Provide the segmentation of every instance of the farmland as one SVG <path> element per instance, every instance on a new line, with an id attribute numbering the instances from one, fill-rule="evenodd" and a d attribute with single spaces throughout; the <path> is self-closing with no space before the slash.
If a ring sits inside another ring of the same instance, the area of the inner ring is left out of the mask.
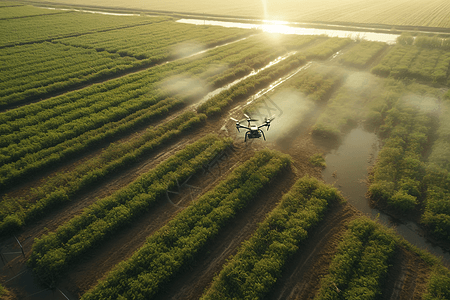
<path id="1" fill-rule="evenodd" d="M 0 53 L 2 76 L 0 100 L 0 249 L 1 257 L 0 292 L 19 299 L 40 292 L 43 300 L 58 293 L 70 299 L 247 299 L 357 299 L 448 299 L 450 278 L 448 253 L 441 259 L 423 249 L 431 245 L 424 242 L 416 247 L 385 225 L 395 219 L 416 226 L 443 251 L 450 249 L 449 116 L 449 39 L 433 36 L 402 34 L 395 45 L 350 38 L 273 34 L 261 30 L 182 24 L 174 16 L 150 15 L 118 16 L 43 9 L 6 1 L 0 4 L 1 39 Z M 373 220 L 354 207 L 355 199 L 344 193 L 341 178 L 346 169 L 334 169 L 333 182 L 324 184 L 322 172 L 335 167 L 327 164 L 327 157 L 345 144 L 352 130 L 371 132 L 381 143 L 369 160 L 371 169 L 364 171 L 364 191 L 359 195 L 368 209 L 370 204 L 378 209 Z M 265 138 L 244 140 L 245 129 L 237 132 L 234 119 L 241 119 L 245 112 L 262 121 L 274 115 L 270 130 L 264 128 Z"/>
<path id="2" fill-rule="evenodd" d="M 256 0 L 246 1 L 245 5 L 240 1 L 232 0 L 225 3 L 218 1 L 184 1 L 183 3 L 173 2 L 148 1 L 144 3 L 140 1 L 95 1 L 96 6 L 104 7 L 125 8 L 133 10 L 169 11 L 187 13 L 205 14 L 247 17 L 271 20 L 278 20 L 304 22 L 356 23 L 365 24 L 385 24 L 390 26 L 401 25 L 449 28 L 450 22 L 447 14 L 450 4 L 444 0 L 428 1 L 424 7 L 422 0 L 405 1 L 392 1 L 386 0 L 370 3 L 360 0 L 352 0 L 338 1 L 334 0 L 308 1 L 302 1 L 300 7 L 297 1 L 289 0 L 280 1 L 268 0 L 262 1 Z M 59 4 L 78 5 L 85 7 L 93 4 L 89 1 L 81 0 L 74 1 L 62 0 L 60 1 L 48 1 Z"/>

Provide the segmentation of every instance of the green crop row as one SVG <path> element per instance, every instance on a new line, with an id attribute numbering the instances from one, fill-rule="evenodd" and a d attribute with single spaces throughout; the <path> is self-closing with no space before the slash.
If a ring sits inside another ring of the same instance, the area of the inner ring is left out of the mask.
<path id="1" fill-rule="evenodd" d="M 264 40 L 256 36 L 234 44 L 210 51 L 199 59 L 190 58 L 155 67 L 135 74 L 89 87 L 79 91 L 70 93 L 66 96 L 55 97 L 44 101 L 16 109 L 0 114 L 0 134 L 4 136 L 25 127 L 37 124 L 81 108 L 99 104 L 99 99 L 93 96 L 100 94 L 102 102 L 110 98 L 117 93 L 128 93 L 135 90 L 144 88 L 143 93 L 155 92 L 154 89 L 160 89 L 159 85 L 151 87 L 147 86 L 163 80 L 167 80 L 176 75 L 182 75 L 189 79 L 195 76 L 204 79 L 207 83 L 214 82 L 226 72 L 231 72 L 233 68 L 245 65 L 250 69 L 254 67 L 258 68 L 261 63 L 269 63 L 267 55 L 273 47 L 264 47 L 264 51 L 259 50 L 260 46 L 264 46 Z M 179 82 L 170 82 L 174 85 Z M 98 110 L 104 106 L 99 106 Z"/>
<path id="2" fill-rule="evenodd" d="M 159 23 L 139 26 L 131 28 L 126 28 L 56 40 L 57 42 L 68 45 L 105 51 L 113 53 L 117 53 L 123 56 L 131 56 L 140 59 L 150 59 L 151 62 L 161 62 L 165 60 L 186 56 L 213 46 L 249 35 L 252 31 L 245 30 L 234 28 L 230 28 L 195 26 L 169 21 Z"/>
<path id="3" fill-rule="evenodd" d="M 441 240 L 445 240 L 450 242 L 450 172 L 441 169 L 429 168 L 427 170 L 427 175 L 425 179 L 427 186 L 425 202 L 425 210 L 421 218 L 421 221 L 433 235 Z"/>
<path id="4" fill-rule="evenodd" d="M 303 54 L 307 60 L 314 59 L 318 59 L 323 60 L 328 58 L 334 54 L 345 46 L 352 42 L 352 40 L 348 38 L 340 38 L 334 37 L 328 39 L 324 41 L 307 49 Z"/>
<path id="5" fill-rule="evenodd" d="M 222 270 L 215 278 L 211 286 L 204 294 L 201 299 L 262 299 L 267 293 L 280 276 L 281 272 L 289 258 L 301 247 L 300 243 L 307 238 L 310 229 L 322 220 L 325 210 L 330 202 L 343 201 L 338 191 L 321 183 L 316 178 L 304 177 L 297 181 L 288 193 L 284 195 L 280 203 L 264 220 L 250 239 L 244 242 L 234 257 L 229 260 Z"/>
<path id="6" fill-rule="evenodd" d="M 166 142 L 173 139 L 201 122 L 205 119 L 205 115 L 198 115 L 193 112 L 187 112 L 172 120 L 162 125 L 155 128 L 149 128 L 139 137 L 128 142 L 117 144 L 112 144 L 99 155 L 80 164 L 73 170 L 63 174 L 59 174 L 49 180 L 31 193 L 26 199 L 6 198 L 0 202 L 0 234 L 7 234 L 21 227 L 25 224 L 38 219 L 51 209 L 64 203 L 72 200 L 77 193 L 96 184 L 119 169 L 134 163 L 157 148 L 157 147 Z"/>
<path id="7" fill-rule="evenodd" d="M 67 37 L 108 30 L 162 22 L 171 19 L 166 17 L 157 17 L 153 18 L 143 17 L 127 17 L 125 18 L 113 16 L 96 14 L 90 14 L 74 12 L 68 12 L 68 13 L 37 16 L 26 18 L 8 19 L 0 20 L 0 47 L 10 46 L 27 43 L 49 41 L 53 39 Z M 48 10 L 42 9 L 43 13 Z"/>
<path id="8" fill-rule="evenodd" d="M 74 132 L 69 130 L 65 131 L 61 130 L 60 133 L 47 133 L 44 137 L 51 141 L 56 141 L 60 142 L 46 147 L 42 143 L 44 139 L 34 139 L 38 144 L 34 144 L 30 143 L 29 148 L 25 148 L 20 150 L 12 150 L 11 154 L 22 153 L 29 149 L 36 151 L 23 154 L 17 161 L 3 164 L 0 168 L 0 187 L 13 183 L 30 174 L 46 168 L 51 165 L 67 159 L 75 155 L 102 143 L 106 140 L 111 139 L 123 133 L 128 132 L 132 129 L 160 118 L 170 113 L 182 103 L 178 99 L 168 98 L 155 103 L 147 108 L 127 115 L 127 109 L 118 110 L 121 108 L 110 108 L 109 110 L 113 112 L 118 112 L 124 117 L 118 121 L 106 122 L 99 117 L 96 121 L 105 125 L 93 130 L 82 132 L 70 139 L 64 140 L 65 136 Z M 84 121 L 79 121 L 75 123 L 83 130 Z M 91 117 L 86 117 L 86 122 L 94 122 Z M 12 146 L 20 146 L 20 144 Z"/>
<path id="9" fill-rule="evenodd" d="M 149 209 L 157 202 L 163 199 L 167 190 L 174 187 L 176 179 L 182 182 L 197 172 L 218 154 L 230 145 L 231 140 L 223 140 L 213 135 L 209 135 L 184 148 L 129 185 L 110 196 L 99 200 L 87 208 L 79 215 L 62 225 L 54 232 L 35 240 L 29 262 L 35 273 L 45 282 L 54 282 L 63 271 L 81 255 L 94 248 L 107 239 L 120 229 L 126 226 Z"/>
<path id="10" fill-rule="evenodd" d="M 1 126 L 0 124 L 1 139 L 0 160 L 4 165 L 0 168 L 2 182 L 14 180 L 26 173 L 65 159 L 66 156 L 61 153 L 61 146 L 72 154 L 89 147 L 87 143 L 79 144 L 79 139 L 84 140 L 93 136 L 96 143 L 107 138 L 111 138 L 112 134 L 104 132 L 114 127 L 116 133 L 123 132 L 123 126 L 130 128 L 137 124 L 144 124 L 138 117 L 151 113 L 152 108 L 148 106 L 158 101 L 168 93 L 178 94 L 182 97 L 205 93 L 204 87 L 219 81 L 223 82 L 235 78 L 234 67 L 220 72 L 224 76 L 211 76 L 211 64 L 228 62 L 239 69 L 238 61 L 246 66 L 246 72 L 251 72 L 251 68 L 271 59 L 272 55 L 267 47 L 262 52 L 250 46 L 263 42 L 257 37 L 243 43 L 235 43 L 222 49 L 213 50 L 199 60 L 191 58 L 160 66 L 145 71 L 64 95 L 29 105 L 0 114 Z M 186 87 L 178 90 L 168 90 L 166 86 Z M 78 145 L 77 149 L 70 147 L 74 143 Z M 205 82 L 198 78 L 205 78 Z M 253 58 L 255 53 L 260 54 Z"/>
<path id="11" fill-rule="evenodd" d="M 259 89 L 265 86 L 294 69 L 305 63 L 304 57 L 295 55 L 293 55 L 276 64 L 250 77 L 228 89 L 209 99 L 198 107 L 198 111 L 209 116 L 217 114 L 221 112 L 221 110 L 230 104 L 234 101 L 248 97 L 253 94 Z"/>
<path id="12" fill-rule="evenodd" d="M 359 68 L 363 68 L 373 61 L 375 57 L 387 47 L 387 43 L 365 41 L 361 41 L 355 46 L 347 52 L 342 56 L 340 57 L 340 61 L 344 64 L 353 67 Z"/>
<path id="13" fill-rule="evenodd" d="M 181 212 L 165 226 L 149 237 L 143 247 L 133 254 L 131 258 L 119 264 L 92 290 L 83 295 L 82 299 L 106 299 L 110 298 L 139 299 L 150 299 L 172 278 L 181 270 L 187 268 L 194 260 L 199 252 L 204 249 L 219 232 L 233 219 L 237 212 L 245 207 L 247 203 L 253 200 L 261 189 L 290 164 L 290 158 L 280 153 L 268 150 L 264 150 L 257 153 L 250 159 L 235 169 L 225 180 L 220 183 L 211 191 L 203 195 L 187 208 Z"/>
<path id="14" fill-rule="evenodd" d="M 403 77 L 406 73 L 408 69 L 412 62 L 419 53 L 419 48 L 415 47 L 396 45 L 390 50 L 386 56 L 384 56 L 380 63 L 371 70 L 371 72 L 377 75 L 386 77 L 390 75 L 396 78 Z"/>
<path id="15" fill-rule="evenodd" d="M 374 222 L 366 218 L 361 218 L 354 221 L 349 225 L 349 229 L 338 246 L 337 251 L 329 267 L 328 275 L 323 278 L 321 282 L 320 289 L 315 299 L 365 299 L 363 300 L 378 299 L 381 293 L 383 281 L 388 273 L 389 263 L 397 247 L 396 241 L 387 230 Z"/>
<path id="16" fill-rule="evenodd" d="M 450 50 L 450 38 L 441 38 L 437 36 L 430 36 L 418 35 L 414 40 L 414 45 L 418 46 L 419 47 L 433 49 L 442 49 L 448 51 Z"/>
<path id="17" fill-rule="evenodd" d="M 442 49 L 432 49 L 422 48 L 415 46 L 407 46 L 397 45 L 391 49 L 387 55 L 383 58 L 379 64 L 372 69 L 372 73 L 385 77 L 390 76 L 397 78 L 413 78 L 432 82 L 447 83 L 450 64 L 450 53 Z"/>
<path id="18" fill-rule="evenodd" d="M 202 30 L 203 27 L 175 23 L 170 21 L 128 28 L 78 36 L 66 39 L 58 39 L 51 43 L 42 43 L 5 48 L 0 59 L 3 63 L 1 68 L 7 79 L 0 86 L 0 107 L 7 105 L 22 103 L 38 97 L 44 97 L 48 94 L 58 92 L 81 84 L 122 73 L 139 67 L 148 66 L 171 59 L 183 57 L 198 51 L 236 39 L 249 34 L 248 31 L 227 28 Z M 96 37 L 109 36 L 111 47 L 105 45 L 101 47 L 94 42 Z M 140 43 L 143 48 L 139 48 L 135 43 Z M 59 43 L 69 45 L 64 46 Z"/>
<path id="19" fill-rule="evenodd" d="M 346 75 L 336 69 L 332 68 L 323 68 L 323 70 L 321 66 L 312 66 L 300 72 L 291 78 L 288 83 L 288 87 L 291 87 L 298 90 L 306 95 L 311 99 L 315 101 L 324 101 L 333 89 L 340 84 L 345 76 Z"/>
<path id="20" fill-rule="evenodd" d="M 407 211 L 415 208 L 418 203 L 418 197 L 421 196 L 421 182 L 425 173 L 425 166 L 422 160 L 422 155 L 425 146 L 428 141 L 428 137 L 431 127 L 431 120 L 430 116 L 404 101 L 399 101 L 393 108 L 389 110 L 383 124 L 380 128 L 380 132 L 385 138 L 384 145 L 378 155 L 377 161 L 374 167 L 369 190 L 370 197 L 373 201 L 388 204 L 391 208 L 401 211 Z"/>
<path id="21" fill-rule="evenodd" d="M 23 6 L 23 4 L 13 1 L 1 1 L 0 3 L 0 7 L 4 8 L 9 7 L 16 7 Z"/>
<path id="22" fill-rule="evenodd" d="M 98 52 L 94 50 L 85 49 L 44 42 L 45 43 L 17 46 L 3 49 L 0 61 L 2 62 L 1 71 L 5 76 L 5 80 L 0 83 L 0 108 L 12 104 L 16 105 L 40 97 L 44 97 L 48 94 L 63 91 L 69 88 L 107 76 L 111 76 L 140 65 L 143 63 L 133 58 L 123 58 L 118 54 L 112 54 L 105 52 Z"/>
<path id="23" fill-rule="evenodd" d="M 47 9 L 37 8 L 33 6 L 24 5 L 16 6 L 11 5 L 16 2 L 10 2 L 11 6 L 6 8 L 7 4 L 2 1 L 0 7 L 3 7 L 0 11 L 0 20 L 7 19 L 36 16 L 43 15 L 56 14 L 67 13 L 66 11 L 62 11 Z"/>
<path id="24" fill-rule="evenodd" d="M 424 180 L 427 187 L 425 202 L 425 210 L 422 216 L 421 221 L 434 235 L 440 239 L 446 240 L 450 242 L 450 154 L 450 101 L 447 100 L 441 103 L 440 109 L 439 126 L 436 133 L 437 137 L 431 149 L 431 153 L 428 158 L 427 174 Z"/>
<path id="25" fill-rule="evenodd" d="M 450 152 L 450 99 L 446 99 L 440 104 L 439 115 L 439 126 L 436 132 L 437 138 L 435 142 L 433 143 L 430 156 L 428 158 L 428 162 L 446 170 L 450 172 L 450 155 L 448 155 Z"/>

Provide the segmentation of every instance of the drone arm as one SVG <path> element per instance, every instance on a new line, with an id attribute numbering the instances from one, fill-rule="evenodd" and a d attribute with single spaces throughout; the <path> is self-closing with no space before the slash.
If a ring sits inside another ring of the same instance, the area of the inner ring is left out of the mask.
<path id="1" fill-rule="evenodd" d="M 249 127 L 238 124 L 237 123 L 236 127 L 239 131 L 239 128 L 243 128 L 247 130 L 251 130 L 250 129 Z"/>

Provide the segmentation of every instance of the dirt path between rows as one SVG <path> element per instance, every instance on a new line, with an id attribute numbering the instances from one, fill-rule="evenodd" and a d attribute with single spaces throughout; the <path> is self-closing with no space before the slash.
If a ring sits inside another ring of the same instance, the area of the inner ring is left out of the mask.
<path id="1" fill-rule="evenodd" d="M 320 281 L 321 277 L 327 274 L 328 267 L 332 259 L 341 236 L 347 229 L 347 224 L 352 220 L 361 215 L 356 209 L 347 204 L 336 204 L 330 207 L 326 215 L 322 221 L 316 228 L 309 232 L 309 237 L 305 242 L 300 245 L 300 249 L 286 265 L 287 267 L 283 272 L 282 276 L 275 286 L 271 294 L 268 295 L 267 299 L 313 299 L 320 286 Z"/>

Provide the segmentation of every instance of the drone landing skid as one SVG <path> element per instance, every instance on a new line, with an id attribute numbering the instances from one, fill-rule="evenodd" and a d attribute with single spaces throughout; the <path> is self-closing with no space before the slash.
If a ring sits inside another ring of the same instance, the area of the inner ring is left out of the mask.
<path id="1" fill-rule="evenodd" d="M 258 131 L 247 131 L 245 135 L 245 143 L 247 139 L 247 137 L 250 139 L 256 138 L 260 138 L 262 133 L 262 135 L 265 141 L 265 136 L 264 132 L 260 129 L 256 130 Z"/>

